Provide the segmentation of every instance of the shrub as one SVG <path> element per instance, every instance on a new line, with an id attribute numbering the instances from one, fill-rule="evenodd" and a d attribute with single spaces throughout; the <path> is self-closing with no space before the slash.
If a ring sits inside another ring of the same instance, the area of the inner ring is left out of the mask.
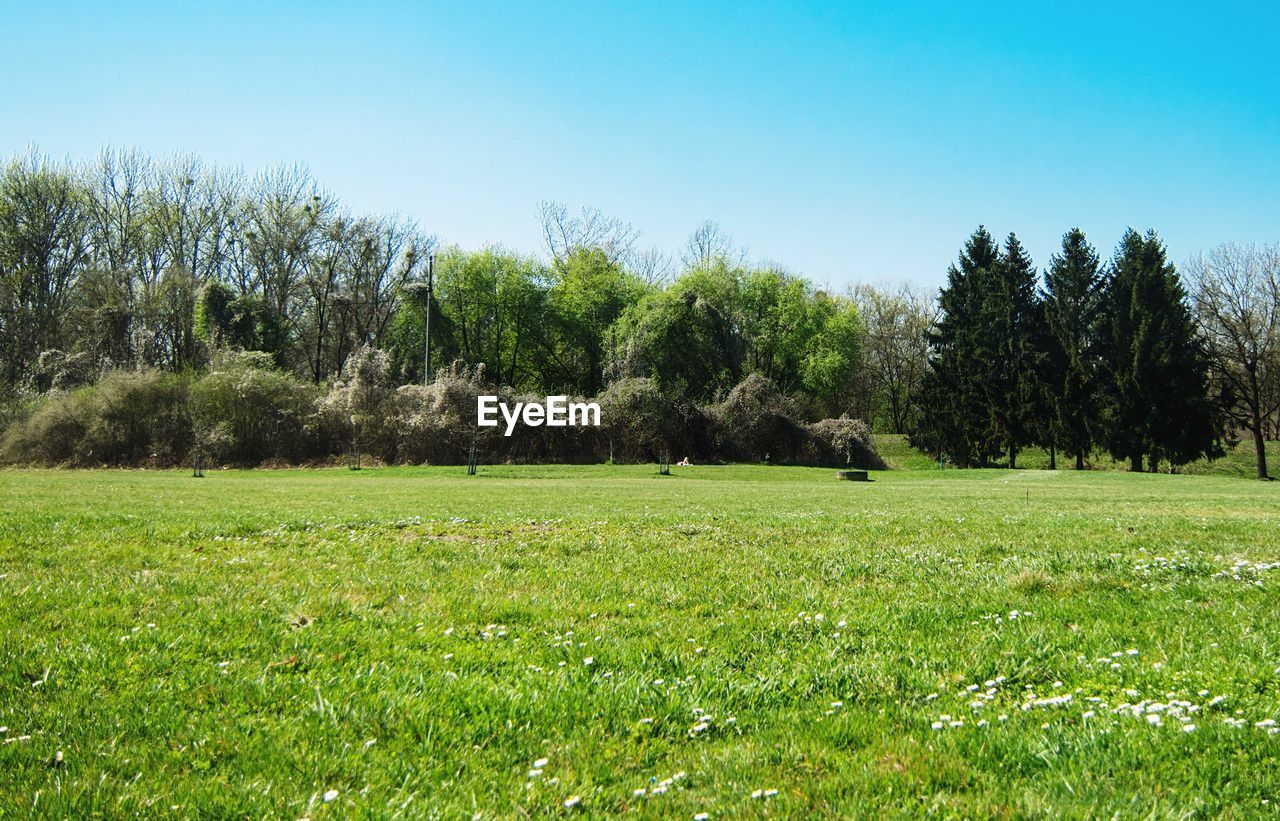
<path id="1" fill-rule="evenodd" d="M 471 367 L 456 361 L 449 369 L 440 371 L 435 381 L 429 386 L 409 385 L 398 388 L 392 401 L 392 424 L 394 431 L 394 451 L 385 457 L 390 461 L 420 464 L 458 464 L 466 462 L 472 442 L 482 435 L 486 442 L 492 435 L 493 428 L 478 429 L 475 424 L 477 396 L 484 394 L 497 394 L 506 402 L 510 395 L 484 384 L 483 364 Z"/>
<path id="2" fill-rule="evenodd" d="M 318 401 L 319 416 L 338 430 L 343 431 L 352 450 L 357 453 L 368 451 L 388 461 L 394 456 L 394 441 L 389 435 L 395 428 L 388 420 L 388 407 L 393 396 L 388 374 L 388 358 L 385 353 L 369 346 L 360 346 L 348 357 L 341 376 L 332 383 L 328 393 Z"/>
<path id="3" fill-rule="evenodd" d="M 869 427 L 864 421 L 843 417 L 836 419 L 825 419 L 805 427 L 808 435 L 801 459 L 806 464 L 835 467 L 849 467 L 863 469 L 887 469 L 887 465 L 879 453 Z"/>
<path id="4" fill-rule="evenodd" d="M 712 407 L 712 414 L 717 426 L 717 442 L 721 453 L 727 458 L 737 460 L 756 460 L 765 459 L 777 462 L 794 461 L 806 438 L 807 433 L 794 404 L 779 391 L 772 381 L 754 372 L 733 388 L 722 402 Z"/>
<path id="5" fill-rule="evenodd" d="M 271 355 L 259 351 L 221 354 L 210 373 L 194 384 L 191 391 L 191 414 L 198 436 L 218 445 L 217 452 L 207 454 L 212 460 L 244 465 L 254 465 L 270 459 L 300 461 L 335 452 L 335 438 L 314 410 L 320 389 L 274 369 Z M 221 431 L 221 436 L 210 436 L 213 431 Z"/>
<path id="6" fill-rule="evenodd" d="M 62 391 L 48 393 L 28 418 L 8 428 L 1 447 L 5 461 L 20 463 L 63 464 L 77 466 L 138 464 L 171 465 L 182 462 L 190 450 L 193 439 L 191 419 L 188 413 L 189 380 L 185 376 L 146 370 L 108 372 L 97 384 L 68 392 Z"/>
<path id="7" fill-rule="evenodd" d="M 605 437 L 602 448 L 618 462 L 638 462 L 655 461 L 664 450 L 673 458 L 689 456 L 701 459 L 713 458 L 713 450 L 709 436 L 709 421 L 700 409 L 685 398 L 664 394 L 653 380 L 641 377 L 616 380 L 598 399 L 601 409 L 602 430 Z"/>

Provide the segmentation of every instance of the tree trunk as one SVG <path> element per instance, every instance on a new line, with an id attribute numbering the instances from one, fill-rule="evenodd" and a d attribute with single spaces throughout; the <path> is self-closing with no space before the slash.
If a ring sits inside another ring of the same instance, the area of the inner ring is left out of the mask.
<path id="1" fill-rule="evenodd" d="M 1084 455 L 1082 450 L 1077 450 L 1076 455 L 1076 470 L 1084 470 Z"/>
<path id="2" fill-rule="evenodd" d="M 1056 470 L 1056 447 L 1051 444 L 1049 449 L 1050 459 L 1050 463 L 1049 470 Z"/>
<path id="3" fill-rule="evenodd" d="M 1134 454 L 1130 456 L 1130 472 L 1143 472 L 1142 455 L 1140 454 Z"/>
<path id="4" fill-rule="evenodd" d="M 1266 460 L 1265 441 L 1262 431 L 1262 421 L 1255 415 L 1251 428 L 1251 432 L 1254 438 L 1256 462 L 1257 476 L 1260 480 L 1268 478 L 1268 473 Z"/>
<path id="5" fill-rule="evenodd" d="M 1011 444 L 1008 450 L 1008 464 L 1010 469 L 1016 469 L 1016 461 L 1017 449 Z"/>
<path id="6" fill-rule="evenodd" d="M 1158 472 L 1159 464 L 1159 460 L 1157 455 L 1153 453 L 1149 455 L 1148 460 L 1149 468 L 1149 472 L 1154 474 Z"/>

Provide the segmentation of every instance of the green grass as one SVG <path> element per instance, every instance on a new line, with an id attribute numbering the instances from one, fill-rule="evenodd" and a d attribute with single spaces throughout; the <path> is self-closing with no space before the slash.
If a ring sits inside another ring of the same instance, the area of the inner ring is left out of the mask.
<path id="1" fill-rule="evenodd" d="M 1202 459 L 1178 468 L 1179 473 L 1195 475 L 1230 476 L 1244 478 L 1256 478 L 1256 457 L 1252 440 L 1228 448 L 1223 456 L 1213 460 Z M 906 436 L 894 434 L 875 434 L 873 439 L 889 467 L 904 470 L 937 470 L 937 460 L 909 446 Z M 1017 465 L 1021 469 L 1047 470 L 1051 463 L 1049 452 L 1039 448 L 1029 448 L 1019 452 Z M 1128 462 L 1113 461 L 1103 450 L 1092 454 L 1089 464 L 1090 470 L 1129 470 Z M 1266 442 L 1268 470 L 1274 477 L 1280 470 L 1280 441 Z M 1074 457 L 1058 453 L 1056 466 L 1060 469 L 1074 469 Z M 1161 469 L 1168 473 L 1169 467 L 1166 462 Z"/>
<path id="2" fill-rule="evenodd" d="M 491 467 L 470 478 L 460 468 L 217 472 L 200 481 L 178 472 L 0 471 L 0 815 L 338 817 L 605 814 L 748 816 L 949 815 L 1183 816 L 1273 814 L 1280 803 L 1280 736 L 1254 724 L 1280 718 L 1280 571 L 1235 564 L 1279 560 L 1280 485 L 1218 477 L 1022 471 L 881 472 L 870 485 L 835 481 L 832 471 L 773 467 L 694 467 L 664 478 L 643 467 Z"/>

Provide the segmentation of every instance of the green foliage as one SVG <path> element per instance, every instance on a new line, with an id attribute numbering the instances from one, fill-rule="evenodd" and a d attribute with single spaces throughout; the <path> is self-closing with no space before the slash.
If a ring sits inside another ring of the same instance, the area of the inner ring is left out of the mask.
<path id="1" fill-rule="evenodd" d="M 1144 458 L 1153 466 L 1165 458 L 1177 466 L 1218 451 L 1219 420 L 1208 394 L 1208 360 L 1176 269 L 1167 259 L 1163 243 L 1150 231 L 1145 237 L 1130 229 L 1120 241 L 1106 286 L 1103 338 L 1107 371 L 1107 446 L 1115 459 L 1128 459 L 1135 470 L 1141 470 Z"/>
<path id="2" fill-rule="evenodd" d="M 1075 457 L 1077 468 L 1083 468 L 1085 456 L 1091 452 L 1103 433 L 1100 402 L 1102 353 L 1098 326 L 1102 316 L 1103 286 L 1099 256 L 1077 227 L 1063 235 L 1061 254 L 1052 256 L 1045 280 L 1044 308 L 1045 316 L 1044 348 L 1046 353 L 1044 382 L 1048 401 L 1041 417 L 1049 428 L 1043 438 Z"/>
<path id="3" fill-rule="evenodd" d="M 979 343 L 973 354 L 985 366 L 980 386 L 990 420 L 992 438 L 1007 454 L 1009 467 L 1015 467 L 1017 451 L 1034 441 L 1036 431 L 1035 417 L 1043 365 L 1041 326 L 1043 319 L 1036 294 L 1037 275 L 1031 259 L 1015 235 L 1011 233 L 998 260 L 988 273 L 982 293 L 975 335 Z"/>
<path id="4" fill-rule="evenodd" d="M 945 455 L 953 464 L 987 466 L 999 445 L 993 419 L 988 409 L 986 386 L 992 370 L 997 365 L 984 322 L 993 281 L 1002 262 L 1000 249 L 988 231 L 981 225 L 967 241 L 956 264 L 949 267 L 946 285 L 939 294 L 939 318 L 927 336 L 931 347 L 930 368 L 922 383 L 917 403 L 921 411 L 911 430 L 911 444 L 924 450 Z"/>

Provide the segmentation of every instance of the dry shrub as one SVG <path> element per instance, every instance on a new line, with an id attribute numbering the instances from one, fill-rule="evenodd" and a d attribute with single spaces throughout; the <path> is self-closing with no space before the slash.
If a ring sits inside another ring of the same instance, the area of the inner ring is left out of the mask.
<path id="1" fill-rule="evenodd" d="M 864 421 L 842 417 L 837 419 L 825 419 L 805 427 L 808 435 L 802 454 L 803 463 L 816 466 L 845 467 L 882 470 L 888 467 L 879 453 L 869 428 Z"/>
<path id="2" fill-rule="evenodd" d="M 611 456 L 616 462 L 647 462 L 657 460 L 665 451 L 673 460 L 684 456 L 704 460 L 715 456 L 709 433 L 709 420 L 702 410 L 685 398 L 662 393 L 653 380 L 646 378 L 627 378 L 613 382 L 599 398 L 604 438 L 605 458 Z"/>
<path id="3" fill-rule="evenodd" d="M 793 403 L 779 391 L 771 380 L 753 372 L 733 388 L 724 400 L 710 409 L 716 425 L 716 438 L 720 458 L 742 461 L 794 462 L 799 455 L 806 438 L 806 431 Z"/>
<path id="4" fill-rule="evenodd" d="M 224 461 L 234 464 L 255 465 L 267 460 L 284 460 L 297 463 L 334 450 L 333 434 L 315 412 L 319 389 L 273 367 L 270 354 L 255 352 L 226 354 L 213 364 L 213 370 L 193 385 L 191 391 L 191 413 L 200 439 L 208 438 L 217 445 L 216 451 L 207 454 L 211 461 Z"/>
<path id="5" fill-rule="evenodd" d="M 78 466 L 115 465 L 170 465 L 182 462 L 194 441 L 188 409 L 189 380 L 185 376 L 150 370 L 108 372 L 97 384 L 70 391 L 54 391 L 44 397 L 30 416 L 8 427 L 0 448 L 4 461 L 14 463 Z"/>

